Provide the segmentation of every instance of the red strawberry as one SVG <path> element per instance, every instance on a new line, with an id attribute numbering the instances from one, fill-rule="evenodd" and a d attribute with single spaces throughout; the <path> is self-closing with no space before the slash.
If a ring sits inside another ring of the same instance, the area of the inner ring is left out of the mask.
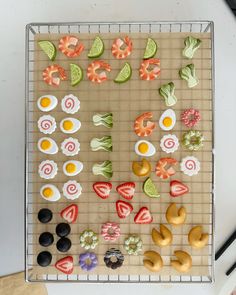
<path id="1" fill-rule="evenodd" d="M 74 223 L 76 221 L 78 214 L 78 206 L 76 204 L 72 204 L 63 209 L 60 213 L 61 217 L 65 219 L 68 223 Z"/>
<path id="2" fill-rule="evenodd" d="M 183 195 L 188 192 L 189 192 L 189 190 L 187 186 L 181 182 L 177 180 L 172 180 L 170 183 L 170 195 L 173 197 L 175 197 Z"/>
<path id="3" fill-rule="evenodd" d="M 135 190 L 135 183 L 133 182 L 126 182 L 121 184 L 116 187 L 117 192 L 124 198 L 128 200 L 131 200 L 133 198 Z"/>
<path id="4" fill-rule="evenodd" d="M 110 192 L 112 188 L 112 184 L 109 182 L 97 182 L 93 184 L 93 188 L 95 192 L 99 197 L 103 199 L 107 199 L 109 196 Z"/>
<path id="5" fill-rule="evenodd" d="M 142 207 L 138 212 L 134 218 L 134 222 L 137 224 L 148 224 L 152 222 L 153 221 L 153 217 L 152 217 L 150 212 L 148 208 L 146 207 Z"/>
<path id="6" fill-rule="evenodd" d="M 116 203 L 116 208 L 118 216 L 123 219 L 124 218 L 125 218 L 130 215 L 130 214 L 133 210 L 133 206 L 131 204 L 121 200 L 118 200 Z"/>
<path id="7" fill-rule="evenodd" d="M 73 258 L 72 256 L 69 256 L 65 257 L 61 259 L 56 262 L 55 267 L 62 272 L 69 275 L 70 274 L 73 272 L 73 267 L 74 269 L 73 262 Z"/>

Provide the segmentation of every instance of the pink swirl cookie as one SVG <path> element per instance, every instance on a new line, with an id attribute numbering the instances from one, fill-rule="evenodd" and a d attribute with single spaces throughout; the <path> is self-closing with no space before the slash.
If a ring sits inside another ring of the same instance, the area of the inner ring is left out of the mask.
<path id="1" fill-rule="evenodd" d="M 101 234 L 103 236 L 104 240 L 109 241 L 114 241 L 118 239 L 120 235 L 120 228 L 118 224 L 113 222 L 107 222 L 102 225 Z"/>
<path id="2" fill-rule="evenodd" d="M 64 140 L 61 145 L 62 152 L 67 156 L 73 156 L 79 153 L 80 149 L 80 144 L 77 139 L 71 137 Z"/>
<path id="3" fill-rule="evenodd" d="M 39 165 L 38 172 L 41 178 L 47 179 L 51 179 L 55 177 L 57 173 L 58 169 L 57 165 L 54 161 L 48 160 L 44 160 L 46 161 L 42 161 Z"/>
<path id="4" fill-rule="evenodd" d="M 73 114 L 77 112 L 80 108 L 80 103 L 79 99 L 75 96 L 71 94 L 70 95 L 66 95 L 62 100 L 61 103 L 61 107 L 63 111 L 69 114 Z"/>
<path id="5" fill-rule="evenodd" d="M 74 181 L 69 181 L 64 184 L 63 187 L 63 194 L 66 198 L 70 200 L 75 200 L 73 199 L 79 198 L 82 192 L 82 188 L 80 184 L 73 180 Z"/>
<path id="6" fill-rule="evenodd" d="M 197 175 L 200 169 L 200 164 L 199 160 L 195 157 L 191 156 L 186 156 L 188 157 L 183 158 L 180 164 L 180 168 L 183 173 L 189 176 Z"/>
<path id="7" fill-rule="evenodd" d="M 197 124 L 201 118 L 199 111 L 195 109 L 191 108 L 183 111 L 181 115 L 181 120 L 184 124 L 187 127 L 191 128 L 197 125 Z"/>
<path id="8" fill-rule="evenodd" d="M 160 146 L 163 151 L 169 154 L 169 153 L 173 153 L 178 149 L 179 145 L 179 141 L 176 135 L 168 134 L 163 136 L 160 142 Z"/>
<path id="9" fill-rule="evenodd" d="M 56 123 L 55 118 L 49 115 L 43 115 L 45 116 L 41 116 L 38 121 L 38 127 L 40 131 L 41 132 L 45 134 L 51 134 L 55 131 L 56 127 Z"/>

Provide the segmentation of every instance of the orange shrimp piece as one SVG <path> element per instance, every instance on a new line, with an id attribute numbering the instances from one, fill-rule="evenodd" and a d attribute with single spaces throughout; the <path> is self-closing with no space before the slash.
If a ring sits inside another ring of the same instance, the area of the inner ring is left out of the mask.
<path id="1" fill-rule="evenodd" d="M 143 61 L 141 64 L 139 71 L 140 74 L 140 78 L 143 80 L 153 80 L 157 78 L 160 73 L 160 59 L 151 58 L 153 59 L 148 59 Z M 151 71 L 149 68 L 151 65 L 153 68 Z"/>
<path id="2" fill-rule="evenodd" d="M 131 40 L 127 35 L 123 40 L 119 38 L 115 39 L 112 46 L 112 53 L 115 58 L 119 59 L 123 59 L 130 55 L 132 51 L 133 45 Z M 123 49 L 121 48 L 125 43 L 126 47 Z"/>
<path id="3" fill-rule="evenodd" d="M 79 56 L 84 49 L 84 45 L 81 43 L 80 45 L 78 38 L 74 36 L 65 36 L 61 38 L 59 42 L 59 50 L 68 57 L 72 58 L 75 57 Z"/>
<path id="4" fill-rule="evenodd" d="M 61 66 L 55 64 L 50 66 L 48 66 L 45 70 L 44 68 L 43 75 L 43 79 L 48 85 L 59 86 L 61 80 L 66 80 L 67 77 L 65 71 Z"/>
<path id="5" fill-rule="evenodd" d="M 162 179 L 168 179 L 168 178 L 176 173 L 175 169 L 171 166 L 175 166 L 177 164 L 177 160 L 172 158 L 161 158 L 157 164 L 156 167 L 155 171 L 157 176 L 158 176 Z"/>
<path id="6" fill-rule="evenodd" d="M 144 113 L 138 117 L 137 117 L 135 121 L 134 126 L 135 133 L 139 136 L 150 136 L 153 131 L 153 130 L 156 126 L 157 125 L 153 122 L 148 120 L 149 118 L 150 120 L 153 116 L 154 115 L 150 112 L 146 112 Z M 146 123 L 146 126 L 144 126 L 144 121 L 147 120 Z"/>
<path id="7" fill-rule="evenodd" d="M 105 70 L 109 72 L 111 71 L 111 68 L 109 64 L 104 62 L 100 60 L 97 60 L 93 62 L 88 66 L 87 72 L 87 76 L 90 81 L 97 83 L 101 83 L 107 80 L 107 75 L 105 71 L 95 72 L 98 70 Z"/>

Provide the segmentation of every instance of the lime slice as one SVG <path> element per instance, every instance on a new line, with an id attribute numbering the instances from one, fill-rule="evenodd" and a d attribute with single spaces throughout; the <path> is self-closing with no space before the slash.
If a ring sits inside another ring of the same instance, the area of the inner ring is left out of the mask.
<path id="1" fill-rule="evenodd" d="M 144 183 L 143 186 L 143 190 L 146 195 L 153 198 L 157 198 L 161 196 L 160 195 L 155 185 L 150 178 L 147 178 Z"/>
<path id="2" fill-rule="evenodd" d="M 127 81 L 131 78 L 132 72 L 132 71 L 131 67 L 129 63 L 125 63 L 125 64 L 118 74 L 114 81 L 114 82 L 119 83 L 123 83 Z"/>
<path id="3" fill-rule="evenodd" d="M 89 59 L 90 58 L 94 58 L 98 57 L 102 55 L 104 51 L 104 44 L 100 37 L 98 35 L 94 40 L 91 48 L 88 54 Z"/>
<path id="4" fill-rule="evenodd" d="M 70 70 L 71 82 L 71 86 L 75 86 L 80 83 L 83 78 L 83 72 L 80 66 L 79 66 L 75 64 L 70 64 Z"/>
<path id="5" fill-rule="evenodd" d="M 40 47 L 48 57 L 51 61 L 54 61 L 55 60 L 57 51 L 55 46 L 52 42 L 48 41 L 39 41 L 38 43 Z"/>
<path id="6" fill-rule="evenodd" d="M 158 47 L 156 43 L 153 39 L 149 38 L 148 38 L 146 46 L 144 55 L 144 59 L 148 59 L 153 57 L 156 54 Z"/>

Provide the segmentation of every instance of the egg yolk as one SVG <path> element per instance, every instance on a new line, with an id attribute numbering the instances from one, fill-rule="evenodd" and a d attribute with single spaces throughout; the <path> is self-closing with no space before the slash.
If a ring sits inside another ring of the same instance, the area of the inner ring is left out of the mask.
<path id="1" fill-rule="evenodd" d="M 66 165 L 66 171 L 69 173 L 74 173 L 76 170 L 76 165 L 72 163 L 70 163 Z"/>
<path id="2" fill-rule="evenodd" d="M 143 142 L 144 143 L 140 143 L 138 147 L 139 152 L 143 154 L 145 154 L 148 150 L 148 144 Z"/>
<path id="3" fill-rule="evenodd" d="M 50 98 L 46 97 L 43 97 L 40 101 L 40 105 L 45 108 L 49 106 L 50 106 L 51 102 Z"/>
<path id="4" fill-rule="evenodd" d="M 172 118 L 170 117 L 165 117 L 163 120 L 163 125 L 166 127 L 170 127 L 172 124 Z"/>
<path id="5" fill-rule="evenodd" d="M 49 198 L 53 196 L 53 190 L 52 189 L 48 187 L 49 188 L 45 188 L 43 191 L 43 195 L 45 198 Z"/>
<path id="6" fill-rule="evenodd" d="M 74 126 L 73 122 L 69 120 L 65 120 L 63 123 L 63 126 L 64 130 L 68 130 L 66 131 L 72 130 L 73 126 Z"/>
<path id="7" fill-rule="evenodd" d="M 52 145 L 50 141 L 46 140 L 44 140 L 41 142 L 41 146 L 42 150 L 48 150 L 51 146 Z"/>

